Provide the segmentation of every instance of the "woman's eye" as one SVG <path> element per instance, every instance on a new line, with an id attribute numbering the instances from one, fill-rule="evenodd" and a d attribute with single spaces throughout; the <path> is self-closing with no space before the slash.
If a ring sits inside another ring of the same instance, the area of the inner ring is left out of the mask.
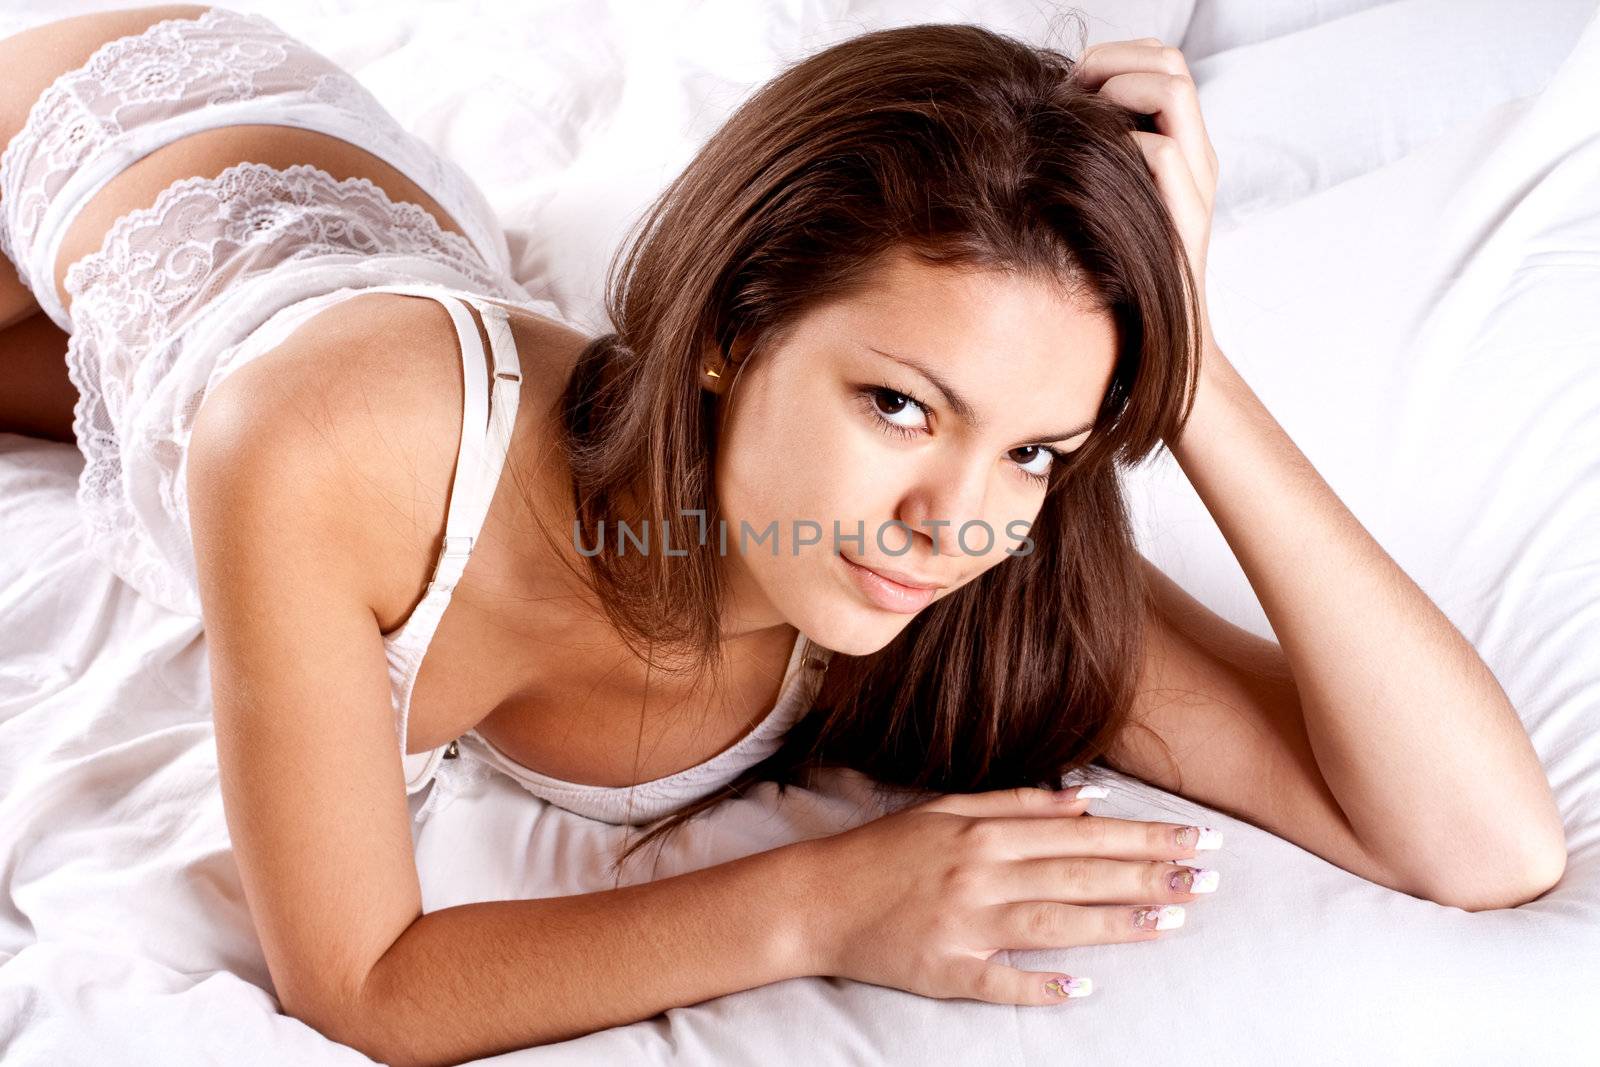
<path id="1" fill-rule="evenodd" d="M 859 388 L 858 394 L 876 426 L 886 433 L 896 437 L 911 438 L 927 431 L 929 410 L 919 399 L 887 386 Z M 1031 445 L 1011 450 L 1011 458 L 1022 476 L 1041 486 L 1048 486 L 1053 465 L 1064 458 L 1064 454 L 1049 446 Z"/>
<path id="2" fill-rule="evenodd" d="M 1037 478 L 1042 478 L 1048 475 L 1057 455 L 1054 450 L 1041 446 L 1025 446 L 1013 450 L 1013 458 L 1024 473 Z"/>
<path id="3" fill-rule="evenodd" d="M 880 387 L 871 390 L 871 399 L 875 413 L 891 425 L 907 430 L 915 430 L 926 427 L 927 415 L 918 401 L 904 394 L 887 388 Z"/>

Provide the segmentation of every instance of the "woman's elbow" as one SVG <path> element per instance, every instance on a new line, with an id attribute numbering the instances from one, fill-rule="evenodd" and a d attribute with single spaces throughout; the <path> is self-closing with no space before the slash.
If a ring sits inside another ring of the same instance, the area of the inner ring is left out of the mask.
<path id="1" fill-rule="evenodd" d="M 336 996 L 311 993 L 291 995 L 279 990 L 278 997 L 281 1011 L 315 1030 L 330 1040 L 354 1049 L 370 1058 L 395 1067 L 404 1062 L 398 1050 L 388 1047 L 384 1028 L 377 1024 L 375 1012 L 371 1011 L 364 997 L 353 995 Z"/>
<path id="2" fill-rule="evenodd" d="M 1479 877 L 1471 881 L 1457 879 L 1445 885 L 1432 887 L 1423 895 L 1434 902 L 1472 912 L 1516 908 L 1541 898 L 1558 884 L 1564 876 L 1568 855 L 1564 840 L 1560 845 L 1521 859 L 1510 869 L 1495 877 L 1479 868 Z"/>

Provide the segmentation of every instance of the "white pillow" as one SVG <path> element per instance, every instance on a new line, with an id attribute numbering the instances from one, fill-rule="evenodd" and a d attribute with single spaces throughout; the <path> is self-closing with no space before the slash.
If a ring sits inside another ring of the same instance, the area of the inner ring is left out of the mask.
<path id="1" fill-rule="evenodd" d="M 1200 58 L 1184 46 L 1199 89 L 1203 115 L 1220 163 L 1215 225 L 1219 230 L 1238 224 L 1250 215 L 1373 170 L 1465 125 L 1504 102 L 1538 92 L 1568 53 L 1595 6 L 1592 0 L 1543 0 L 1511 9 L 1492 0 L 1402 0 L 1365 9 L 1306 29 Z"/>
<path id="2" fill-rule="evenodd" d="M 1230 49 L 1286 35 L 1391 1 L 1387 0 L 1218 0 L 1196 0 L 1188 29 L 1181 42 L 1184 52 L 1192 60 Z"/>
<path id="3" fill-rule="evenodd" d="M 783 67 L 831 44 L 867 30 L 930 21 L 975 22 L 1077 55 L 1075 12 L 1082 15 L 1087 42 L 1152 36 L 1174 43 L 1182 39 L 1195 0 L 1043 4 L 1030 0 L 931 0 L 841 0 L 794 6 L 727 0 L 641 4 L 544 0 L 533 6 L 478 3 L 444 9 L 402 7 L 381 29 L 382 47 L 373 46 L 373 16 L 347 4 L 334 5 L 344 13 L 332 18 L 324 5 L 294 3 L 286 9 L 249 0 L 241 5 L 265 13 L 356 73 L 403 124 L 446 152 L 478 181 L 506 225 L 517 277 L 534 296 L 554 301 L 571 323 L 592 333 L 608 329 L 600 305 L 605 269 L 631 224 L 740 102 Z"/>
<path id="4" fill-rule="evenodd" d="M 929 22 L 975 23 L 1038 44 L 1046 44 L 1076 55 L 1078 47 L 1072 15 L 1082 16 L 1087 44 L 1149 36 L 1177 45 L 1188 31 L 1197 0 L 1094 0 L 1074 2 L 1023 2 L 1019 0 L 932 0 L 914 3 L 901 0 L 834 0 L 819 5 L 819 18 L 806 20 L 815 26 L 839 27 L 826 35 L 829 42 L 882 26 Z"/>

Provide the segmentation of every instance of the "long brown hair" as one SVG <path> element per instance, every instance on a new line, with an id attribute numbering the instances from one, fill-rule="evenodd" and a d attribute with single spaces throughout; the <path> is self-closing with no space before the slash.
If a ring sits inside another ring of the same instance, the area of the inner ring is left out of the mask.
<path id="1" fill-rule="evenodd" d="M 861 657 L 834 655 L 809 712 L 791 729 L 778 750 L 723 789 L 659 819 L 617 859 L 758 781 L 795 782 L 802 771 L 830 765 L 855 768 L 885 789 L 965 793 L 1023 785 L 1050 786 L 1103 754 L 1127 719 L 1141 655 L 1144 589 L 1119 471 L 1148 457 L 1188 419 L 1199 361 L 1194 282 L 1178 235 L 1130 131 L 1148 127 L 1138 115 L 1080 85 L 1070 56 L 973 25 L 922 24 L 862 33 L 785 68 L 742 104 L 652 205 L 610 264 L 605 308 L 616 331 L 593 339 L 581 353 L 561 402 L 578 527 L 702 512 L 713 530 L 719 518 L 713 487 L 717 398 L 700 387 L 704 360 L 748 341 L 739 369 L 761 358 L 808 307 L 858 292 L 884 253 L 899 248 L 952 268 L 1014 271 L 1054 281 L 1084 305 L 1110 314 L 1118 339 L 1112 379 L 1087 442 L 1056 468 L 1030 536 L 1034 551 L 1008 559 L 926 608 L 885 649 Z M 694 672 L 721 671 L 721 570 L 712 541 L 679 556 L 650 552 L 587 554 L 588 580 L 611 623 L 637 656 L 667 648 Z"/>

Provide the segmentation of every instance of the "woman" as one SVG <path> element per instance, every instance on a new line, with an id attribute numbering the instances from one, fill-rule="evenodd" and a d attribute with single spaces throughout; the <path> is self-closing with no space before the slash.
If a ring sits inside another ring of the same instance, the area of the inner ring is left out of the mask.
<path id="1" fill-rule="evenodd" d="M 1217 166 L 1180 53 L 1149 39 L 1095 46 L 1077 61 L 969 26 L 921 26 L 863 35 L 807 58 L 764 87 L 717 132 L 644 220 L 609 293 L 616 333 L 589 340 L 532 311 L 513 280 L 491 215 L 466 178 L 409 139 L 348 76 L 264 20 L 212 8 L 157 8 L 67 19 L 0 43 L 12 90 L 0 170 L 0 235 L 19 276 L 0 287 L 0 365 L 25 399 L 9 427 L 63 428 L 59 365 L 72 372 L 89 544 L 147 596 L 204 612 L 224 801 L 249 904 L 283 1009 L 387 1062 L 448 1062 L 577 1035 L 796 974 L 840 975 L 935 996 L 1045 1005 L 1088 992 L 1085 980 L 987 963 L 995 950 L 1155 939 L 1217 878 L 1182 861 L 1221 843 L 1209 828 L 1085 816 L 1089 791 L 1039 789 L 1097 761 L 1246 818 L 1376 882 L 1468 908 L 1502 906 L 1535 897 L 1559 877 L 1565 852 L 1550 789 L 1516 716 L 1481 659 L 1348 514 L 1228 364 L 1211 335 L 1201 284 Z M 661 832 L 753 781 L 832 763 L 934 796 L 850 831 L 610 893 L 422 910 L 403 799 L 456 759 L 491 762 L 555 804 Z M 1134 551 L 1117 470 L 1169 446 L 1237 552 L 1284 646 L 1255 639 L 1204 610 Z M 1449 731 L 1422 720 L 1420 693 L 1452 709 Z M 669 544 L 607 537 L 665 521 Z"/>

